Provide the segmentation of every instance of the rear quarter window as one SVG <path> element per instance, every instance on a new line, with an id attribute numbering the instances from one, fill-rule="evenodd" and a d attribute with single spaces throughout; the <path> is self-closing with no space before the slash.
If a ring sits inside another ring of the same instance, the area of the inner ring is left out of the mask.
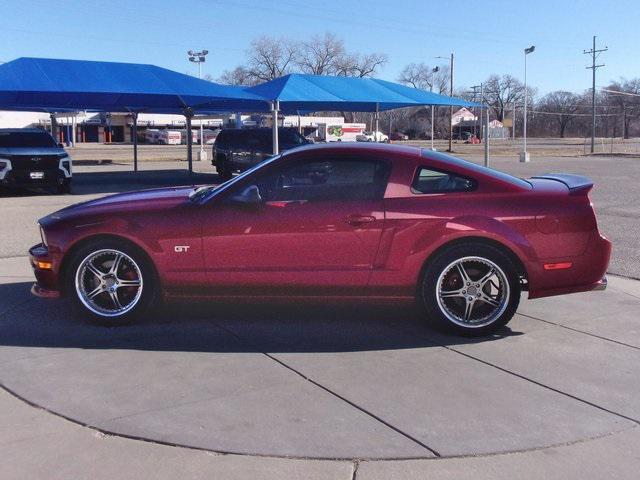
<path id="1" fill-rule="evenodd" d="M 473 179 L 449 172 L 425 167 L 418 167 L 411 186 L 412 193 L 417 194 L 427 194 L 453 192 L 464 192 L 474 190 L 478 183 Z"/>

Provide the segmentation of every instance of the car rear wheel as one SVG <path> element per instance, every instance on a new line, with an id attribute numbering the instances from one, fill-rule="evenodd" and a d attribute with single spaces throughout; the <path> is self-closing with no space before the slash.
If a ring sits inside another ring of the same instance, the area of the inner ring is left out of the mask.
<path id="1" fill-rule="evenodd" d="M 84 318 L 106 325 L 126 324 L 144 315 L 154 305 L 157 292 L 157 284 L 152 266 L 145 256 L 135 248 L 123 242 L 108 240 L 103 242 L 97 241 L 83 247 L 73 254 L 68 274 L 67 286 L 76 307 L 82 313 Z"/>
<path id="2" fill-rule="evenodd" d="M 521 288 L 518 273 L 509 256 L 499 249 L 488 245 L 471 243 L 452 247 L 441 252 L 427 264 L 421 284 L 420 295 L 429 322 L 438 329 L 465 336 L 482 336 L 492 333 L 506 325 L 516 312 L 520 298 Z"/>

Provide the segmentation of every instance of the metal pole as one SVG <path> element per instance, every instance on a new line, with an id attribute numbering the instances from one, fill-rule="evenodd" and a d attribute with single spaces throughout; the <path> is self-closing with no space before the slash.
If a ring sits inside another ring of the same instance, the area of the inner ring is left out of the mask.
<path id="1" fill-rule="evenodd" d="M 483 137 L 484 135 L 484 166 L 487 167 L 489 166 L 489 106 L 484 104 L 484 88 L 483 84 L 480 85 L 481 93 L 481 102 L 485 111 L 483 116 L 484 120 Z"/>
<path id="2" fill-rule="evenodd" d="M 595 143 L 596 121 L 596 69 L 604 66 L 604 64 L 596 65 L 596 60 L 599 53 L 606 52 L 609 48 L 600 49 L 596 49 L 596 36 L 593 36 L 593 45 L 591 51 L 584 50 L 583 53 L 591 55 L 592 63 L 591 67 L 585 67 L 588 69 L 592 69 L 592 116 L 591 147 L 590 149 L 591 153 L 595 153 Z"/>
<path id="3" fill-rule="evenodd" d="M 380 140 L 378 132 L 379 130 L 379 105 L 380 104 L 376 103 L 376 110 L 374 115 L 375 125 L 374 140 L 375 142 L 379 142 Z"/>
<path id="4" fill-rule="evenodd" d="M 524 100 L 523 123 L 523 150 L 520 155 L 520 162 L 529 162 L 529 155 L 527 152 L 527 103 L 528 99 L 527 82 L 527 55 L 534 52 L 536 46 L 532 46 L 524 49 Z"/>
<path id="5" fill-rule="evenodd" d="M 449 124 L 449 146 L 448 151 L 452 153 L 453 126 L 452 120 L 453 114 L 453 105 L 450 105 Z M 455 54 L 451 53 L 450 60 L 450 96 L 453 97 L 454 81 L 454 55 Z"/>
<path id="6" fill-rule="evenodd" d="M 527 102 L 528 98 L 527 85 L 527 55 L 525 52 L 524 59 L 524 107 L 523 130 L 523 146 L 524 160 L 526 163 L 527 147 Z"/>
<path id="7" fill-rule="evenodd" d="M 204 140 L 203 128 L 202 119 L 200 119 L 200 145 L 199 160 L 204 161 L 206 161 L 206 154 L 204 150 Z M 198 62 L 198 78 L 201 79 L 201 66 L 202 62 Z"/>
<path id="8" fill-rule="evenodd" d="M 186 143 L 187 147 L 187 153 L 188 169 L 190 176 L 193 172 L 193 164 L 192 145 L 193 141 L 192 134 L 192 122 L 193 112 L 190 108 L 186 108 L 184 114 L 186 119 L 187 135 Z"/>
<path id="9" fill-rule="evenodd" d="M 516 103 L 514 100 L 513 105 L 513 110 L 512 129 L 512 141 L 515 142 L 515 137 L 516 117 Z"/>
<path id="10" fill-rule="evenodd" d="M 434 145 L 434 112 L 435 106 L 433 105 L 431 105 L 431 149 L 432 151 L 435 150 Z"/>
<path id="11" fill-rule="evenodd" d="M 134 172 L 138 172 L 138 149 L 137 128 L 138 112 L 133 112 L 132 114 L 133 126 L 132 130 L 133 138 L 133 144 Z"/>
<path id="12" fill-rule="evenodd" d="M 594 153 L 595 149 L 595 143 L 596 121 L 596 68 L 595 64 L 596 58 L 596 36 L 593 36 L 592 59 L 592 119 L 591 153 Z"/>
<path id="13" fill-rule="evenodd" d="M 279 155 L 279 149 L 278 126 L 278 120 L 279 102 L 280 101 L 276 100 L 272 102 L 272 141 L 273 155 Z"/>
<path id="14" fill-rule="evenodd" d="M 484 166 L 489 168 L 489 110 L 488 106 L 485 106 L 485 116 L 484 114 L 485 119 L 484 144 Z"/>

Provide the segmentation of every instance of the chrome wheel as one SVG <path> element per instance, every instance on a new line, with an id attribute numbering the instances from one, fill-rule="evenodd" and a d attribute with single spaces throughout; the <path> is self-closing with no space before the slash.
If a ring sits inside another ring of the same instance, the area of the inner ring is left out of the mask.
<path id="1" fill-rule="evenodd" d="M 477 328 L 489 325 L 498 319 L 507 308 L 510 296 L 510 289 L 506 274 L 497 264 L 486 258 L 475 256 L 469 256 L 457 259 L 444 268 L 437 281 L 437 299 L 438 305 L 443 314 L 452 322 L 458 325 L 469 328 Z"/>
<path id="2" fill-rule="evenodd" d="M 84 306 L 94 314 L 105 317 L 115 317 L 123 315 L 135 307 L 141 297 L 143 289 L 143 279 L 140 267 L 130 256 L 118 250 L 112 249 L 104 249 L 90 253 L 78 266 L 75 277 L 75 286 L 78 297 Z"/>

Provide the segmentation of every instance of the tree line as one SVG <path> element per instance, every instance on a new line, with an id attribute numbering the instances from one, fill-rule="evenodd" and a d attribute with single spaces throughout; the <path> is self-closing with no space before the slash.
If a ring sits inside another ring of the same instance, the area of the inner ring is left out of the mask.
<path id="1" fill-rule="evenodd" d="M 361 77 L 373 77 L 380 73 L 388 60 L 388 56 L 381 52 L 361 53 L 347 50 L 343 40 L 329 32 L 303 41 L 282 37 L 261 36 L 252 41 L 243 62 L 233 69 L 224 72 L 216 81 L 227 84 L 249 86 L 274 79 L 290 73 L 301 73 Z M 528 86 L 527 134 L 531 136 L 584 137 L 591 133 L 591 91 L 573 92 L 557 90 L 538 97 L 536 88 Z M 613 81 L 596 93 L 597 136 L 627 138 L 640 135 L 640 78 Z M 482 88 L 457 87 L 453 92 L 454 96 L 488 105 L 491 119 L 502 121 L 509 119 L 515 122 L 516 135 L 520 135 L 523 121 L 524 84 L 514 76 L 493 74 L 482 82 Z M 449 65 L 432 65 L 422 62 L 407 64 L 396 79 L 399 83 L 449 96 Z M 390 125 L 395 129 L 410 129 L 411 108 L 385 113 L 381 125 Z M 448 108 L 437 109 L 435 130 L 442 135 L 448 130 Z M 369 114 L 342 112 L 348 121 L 363 121 Z"/>

